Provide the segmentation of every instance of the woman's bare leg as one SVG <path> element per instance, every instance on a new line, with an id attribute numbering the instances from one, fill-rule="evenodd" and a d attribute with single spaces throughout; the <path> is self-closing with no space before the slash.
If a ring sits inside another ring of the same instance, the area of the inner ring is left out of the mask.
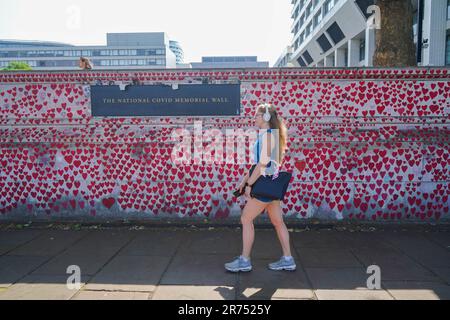
<path id="1" fill-rule="evenodd" d="M 265 209 L 268 204 L 258 200 L 254 198 L 250 198 L 247 202 L 245 206 L 241 217 L 242 229 L 243 245 L 242 256 L 249 259 L 254 239 L 254 229 L 253 220 Z"/>
<path id="2" fill-rule="evenodd" d="M 267 209 L 271 222 L 275 228 L 281 245 L 284 256 L 291 256 L 289 233 L 285 224 L 283 220 L 282 211 L 280 201 L 273 201 L 268 205 Z"/>

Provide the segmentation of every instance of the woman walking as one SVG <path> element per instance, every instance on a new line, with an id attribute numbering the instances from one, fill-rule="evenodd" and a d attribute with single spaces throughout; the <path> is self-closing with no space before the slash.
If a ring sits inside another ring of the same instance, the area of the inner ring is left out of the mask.
<path id="1" fill-rule="evenodd" d="M 79 67 L 84 70 L 92 70 L 93 68 L 92 62 L 87 58 L 85 57 L 80 57 L 79 60 Z"/>
<path id="2" fill-rule="evenodd" d="M 255 113 L 255 123 L 260 132 L 253 148 L 254 161 L 256 165 L 251 175 L 247 173 L 239 187 L 240 192 L 244 191 L 247 202 L 243 210 L 241 217 L 243 246 L 241 255 L 234 260 L 225 264 L 225 269 L 232 272 L 237 272 L 241 271 L 246 272 L 251 271 L 252 267 L 250 255 L 254 239 L 254 227 L 253 222 L 256 217 L 265 210 L 267 210 L 270 220 L 275 229 L 283 251 L 283 255 L 279 260 L 268 265 L 269 269 L 274 270 L 296 270 L 296 265 L 291 253 L 289 235 L 287 228 L 283 220 L 281 205 L 280 200 L 272 200 L 268 198 L 258 197 L 251 197 L 250 193 L 252 186 L 261 174 L 276 174 L 281 165 L 286 147 L 287 141 L 287 130 L 281 118 L 273 105 L 264 104 L 259 105 Z"/>

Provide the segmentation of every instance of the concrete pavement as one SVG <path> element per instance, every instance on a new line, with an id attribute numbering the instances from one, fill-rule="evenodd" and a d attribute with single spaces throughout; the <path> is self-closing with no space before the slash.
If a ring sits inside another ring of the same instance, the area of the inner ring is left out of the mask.
<path id="1" fill-rule="evenodd" d="M 71 228 L 0 228 L 0 299 L 450 299 L 450 232 L 443 230 L 408 228 L 399 228 L 375 228 L 363 231 L 352 231 L 335 228 L 314 229 L 300 228 L 291 229 L 292 250 L 298 267 L 295 272 L 277 272 L 266 269 L 268 263 L 279 258 L 281 251 L 274 229 L 257 229 L 252 255 L 253 271 L 245 274 L 235 274 L 224 271 L 223 265 L 241 252 L 241 230 L 234 228 L 99 228 L 95 227 Z M 381 273 L 381 290 L 371 290 L 367 288 L 367 268 L 370 264 L 379 266 Z M 68 289 L 66 283 L 69 276 L 66 272 L 69 265 L 78 265 L 81 271 L 81 289 Z"/>

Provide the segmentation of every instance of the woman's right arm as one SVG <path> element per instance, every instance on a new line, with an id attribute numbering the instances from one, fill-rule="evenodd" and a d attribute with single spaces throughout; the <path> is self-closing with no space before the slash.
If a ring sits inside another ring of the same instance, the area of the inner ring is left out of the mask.
<path id="1" fill-rule="evenodd" d="M 249 173 L 247 172 L 242 181 L 240 185 L 239 184 L 239 189 L 241 193 L 249 177 Z"/>

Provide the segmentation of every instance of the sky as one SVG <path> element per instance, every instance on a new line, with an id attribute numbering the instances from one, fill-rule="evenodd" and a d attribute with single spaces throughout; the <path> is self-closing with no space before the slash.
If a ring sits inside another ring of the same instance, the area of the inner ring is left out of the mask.
<path id="1" fill-rule="evenodd" d="M 292 39 L 290 28 L 292 23 L 291 14 L 291 0 L 128 0 L 122 1 L 108 0 L 0 0 L 0 39 L 41 40 L 64 42 L 76 45 L 106 45 L 106 32 L 166 32 L 171 40 L 177 40 L 183 48 L 185 63 L 200 62 L 202 56 L 248 55 L 257 56 L 259 61 L 269 61 L 271 67 Z"/>

